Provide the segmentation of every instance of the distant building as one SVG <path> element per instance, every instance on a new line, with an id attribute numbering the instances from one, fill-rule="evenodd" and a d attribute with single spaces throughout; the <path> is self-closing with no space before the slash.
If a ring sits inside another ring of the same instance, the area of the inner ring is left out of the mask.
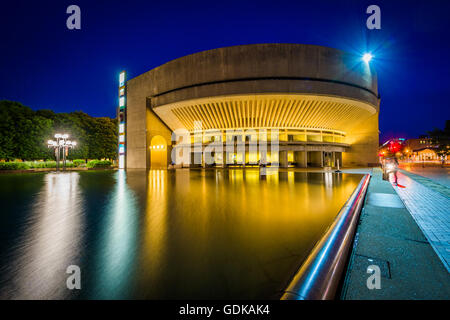
<path id="1" fill-rule="evenodd" d="M 433 148 L 435 147 L 432 142 L 432 139 L 427 137 L 422 137 L 424 138 L 410 139 L 406 140 L 405 143 L 405 147 L 412 151 L 427 148 Z"/>
<path id="2" fill-rule="evenodd" d="M 435 149 L 431 148 L 424 148 L 422 149 L 418 149 L 412 150 L 410 158 L 415 161 L 431 161 L 440 160 L 440 158 L 436 152 Z"/>
<path id="3" fill-rule="evenodd" d="M 405 141 L 405 153 L 410 160 L 417 161 L 434 161 L 440 159 L 439 155 L 436 153 L 437 145 L 434 145 L 432 139 L 428 137 L 420 137 L 422 138 L 410 139 Z"/>

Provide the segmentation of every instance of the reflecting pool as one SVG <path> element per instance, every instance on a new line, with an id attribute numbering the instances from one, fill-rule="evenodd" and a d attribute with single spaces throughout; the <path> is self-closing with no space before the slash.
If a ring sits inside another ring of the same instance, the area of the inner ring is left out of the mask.
<path id="1" fill-rule="evenodd" d="M 278 298 L 283 289 L 359 183 L 363 175 L 283 171 L 260 177 L 258 169 L 212 170 L 183 170 L 173 171 L 158 170 L 142 171 L 97 171 L 50 173 L 0 174 L 0 198 L 2 205 L 0 216 L 0 299 L 120 299 L 235 298 Z M 78 265 L 81 271 L 81 290 L 68 290 L 66 268 L 71 265 Z"/>

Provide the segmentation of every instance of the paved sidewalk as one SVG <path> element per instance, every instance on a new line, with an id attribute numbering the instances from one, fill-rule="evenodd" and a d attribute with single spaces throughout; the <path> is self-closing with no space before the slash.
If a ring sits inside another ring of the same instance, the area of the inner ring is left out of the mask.
<path id="1" fill-rule="evenodd" d="M 450 275 L 421 230 L 390 183 L 382 180 L 380 168 L 374 168 L 360 221 L 341 294 L 341 299 L 349 300 L 362 299 L 450 299 Z M 370 265 L 378 265 L 381 272 L 381 289 L 369 289 L 366 284 L 368 277 L 372 274 L 367 272 Z M 402 176 L 400 181 L 405 183 L 406 179 Z"/>
<path id="2" fill-rule="evenodd" d="M 446 165 L 444 168 L 438 165 L 428 165 L 423 167 L 419 164 L 401 163 L 399 167 L 408 173 L 412 173 L 416 176 L 419 176 L 427 178 L 436 182 L 450 189 L 450 166 Z"/>
<path id="3" fill-rule="evenodd" d="M 400 171 L 398 175 L 400 184 L 405 186 L 405 188 L 395 187 L 395 190 L 403 201 L 412 216 L 423 232 L 427 239 L 442 261 L 448 272 L 450 272 L 450 198 L 439 192 L 433 190 L 411 178 Z"/>
<path id="4" fill-rule="evenodd" d="M 423 185 L 432 190 L 442 194 L 443 195 L 448 198 L 450 198 L 450 185 L 449 187 L 441 183 L 440 181 L 426 177 L 401 169 L 400 171 L 405 175 L 411 178 L 415 181 Z"/>

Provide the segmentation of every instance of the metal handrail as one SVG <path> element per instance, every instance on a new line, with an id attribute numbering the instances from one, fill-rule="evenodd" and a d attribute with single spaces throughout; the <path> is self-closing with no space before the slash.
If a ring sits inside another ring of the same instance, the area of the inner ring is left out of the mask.
<path id="1" fill-rule="evenodd" d="M 358 186 L 346 203 L 342 208 L 333 223 L 322 238 L 315 246 L 305 262 L 301 266 L 282 295 L 281 300 L 330 300 L 334 298 L 342 276 L 356 229 L 364 199 L 370 179 L 370 175 L 366 174 L 362 179 Z"/>

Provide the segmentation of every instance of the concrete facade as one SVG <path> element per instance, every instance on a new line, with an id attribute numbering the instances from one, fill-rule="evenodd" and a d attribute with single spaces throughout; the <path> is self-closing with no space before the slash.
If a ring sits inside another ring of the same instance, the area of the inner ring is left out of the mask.
<path id="1" fill-rule="evenodd" d="M 280 163 L 285 166 L 292 162 L 301 167 L 307 164 L 309 151 L 315 165 L 324 166 L 324 155 L 335 164 L 338 157 L 346 165 L 369 165 L 377 162 L 379 101 L 376 73 L 358 57 L 335 49 L 318 46 L 295 44 L 258 44 L 222 48 L 200 52 L 171 61 L 132 79 L 127 82 L 127 168 L 149 168 L 151 163 L 151 141 L 154 136 L 163 136 L 167 143 L 167 157 L 170 161 L 171 139 L 172 130 L 183 128 L 193 133 L 195 121 L 202 121 L 204 131 L 216 129 L 224 134 L 227 129 L 242 130 L 277 129 L 280 133 Z"/>

